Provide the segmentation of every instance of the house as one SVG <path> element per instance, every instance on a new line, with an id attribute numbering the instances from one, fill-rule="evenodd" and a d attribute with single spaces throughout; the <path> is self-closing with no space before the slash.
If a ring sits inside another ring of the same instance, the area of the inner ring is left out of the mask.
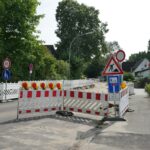
<path id="1" fill-rule="evenodd" d="M 132 69 L 132 73 L 135 77 L 136 78 L 145 78 L 150 77 L 150 61 L 149 60 L 145 58 L 146 59 L 143 59 L 137 62 Z"/>

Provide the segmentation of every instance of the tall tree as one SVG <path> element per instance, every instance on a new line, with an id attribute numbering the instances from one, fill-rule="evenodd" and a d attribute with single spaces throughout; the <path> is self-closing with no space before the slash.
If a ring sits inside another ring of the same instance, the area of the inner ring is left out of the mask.
<path id="1" fill-rule="evenodd" d="M 39 4 L 37 0 L 0 0 L 0 40 L 1 46 L 0 44 L 1 53 L 0 51 L 1 57 L 1 61 L 6 57 L 10 58 L 12 62 L 12 66 L 16 67 L 12 67 L 13 73 L 16 77 L 23 76 L 23 72 L 25 76 L 26 73 L 27 75 L 27 67 L 29 63 L 34 62 L 35 59 L 37 59 L 35 53 L 38 54 L 38 52 L 42 49 L 38 46 L 40 45 L 38 41 L 37 40 L 37 36 L 35 36 L 36 30 L 36 26 L 39 22 L 39 19 L 43 16 L 39 15 L 36 15 L 36 9 Z"/>
<path id="2" fill-rule="evenodd" d="M 122 49 L 121 48 L 118 42 L 116 41 L 112 41 L 114 42 L 106 42 L 107 47 L 108 51 L 108 53 L 110 53 L 116 50 Z"/>
<path id="3" fill-rule="evenodd" d="M 55 79 L 66 78 L 66 73 L 68 68 L 68 64 L 61 60 L 61 64 L 48 51 L 42 44 L 38 39 L 38 31 L 36 31 L 36 27 L 38 24 L 40 19 L 44 15 L 37 15 L 36 13 L 36 9 L 39 4 L 38 0 L 0 0 L 0 63 L 1 65 L 2 64 L 2 60 L 9 56 L 10 60 L 11 58 L 12 64 L 11 70 L 13 74 L 12 79 L 13 81 L 24 80 L 28 80 L 29 78 L 29 73 L 28 66 L 31 62 L 33 64 L 33 68 L 32 79 L 36 80 L 37 79 Z M 0 65 L 0 72 L 2 71 L 2 66 Z M 60 67 L 62 68 L 60 69 L 58 68 Z"/>
<path id="4" fill-rule="evenodd" d="M 85 63 L 92 61 L 92 57 L 99 56 L 102 54 L 106 53 L 107 48 L 106 47 L 104 34 L 108 31 L 106 28 L 107 24 L 104 23 L 99 20 L 99 11 L 92 7 L 89 7 L 83 4 L 80 4 L 73 0 L 64 0 L 59 3 L 59 4 L 56 11 L 56 19 L 58 24 L 58 28 L 56 31 L 57 36 L 60 38 L 60 42 L 58 42 L 56 46 L 57 48 L 57 56 L 59 59 L 63 59 L 68 61 L 70 52 L 70 59 L 72 76 L 75 78 L 78 78 L 82 76 L 84 71 L 86 67 Z"/>
<path id="5" fill-rule="evenodd" d="M 147 50 L 150 54 L 150 39 L 148 42 L 148 50 Z"/>

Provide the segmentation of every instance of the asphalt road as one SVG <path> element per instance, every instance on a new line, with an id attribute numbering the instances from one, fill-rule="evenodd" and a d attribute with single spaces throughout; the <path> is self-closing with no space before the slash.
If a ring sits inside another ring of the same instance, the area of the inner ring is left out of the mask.
<path id="1" fill-rule="evenodd" d="M 0 103 L 0 123 L 10 120 L 16 119 L 17 115 L 17 100 L 13 100 L 15 101 L 12 101 L 4 103 Z"/>
<path id="2" fill-rule="evenodd" d="M 59 117 L 55 115 L 51 115 L 47 117 L 43 118 L 30 119 L 26 120 L 21 120 L 18 122 L 15 121 L 16 117 L 16 109 L 17 103 L 16 101 L 7 103 L 0 103 L 0 150 L 37 150 L 98 150 L 102 149 L 109 150 L 149 150 L 150 148 L 150 98 L 146 94 L 143 89 L 136 89 L 135 92 L 137 94 L 130 97 L 130 108 L 135 111 L 126 113 L 125 117 L 126 121 L 116 122 L 105 122 L 102 126 L 95 120 L 83 117 Z"/>

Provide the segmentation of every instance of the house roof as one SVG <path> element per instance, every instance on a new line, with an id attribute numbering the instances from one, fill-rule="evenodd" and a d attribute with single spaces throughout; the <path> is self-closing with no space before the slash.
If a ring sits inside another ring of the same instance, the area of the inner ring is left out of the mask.
<path id="1" fill-rule="evenodd" d="M 142 71 L 147 70 L 149 70 L 150 68 L 150 61 L 146 58 L 140 60 L 133 66 L 132 70 L 134 71 L 138 68 L 141 63 L 145 61 L 144 60 L 148 61 L 149 63 L 149 64 L 148 68 L 146 68 L 144 69 L 143 67 Z M 139 72 L 139 70 L 135 71 L 137 72 Z"/>
<path id="2" fill-rule="evenodd" d="M 137 62 L 135 64 L 132 68 L 132 70 L 134 70 L 141 64 L 144 59 L 142 59 Z"/>

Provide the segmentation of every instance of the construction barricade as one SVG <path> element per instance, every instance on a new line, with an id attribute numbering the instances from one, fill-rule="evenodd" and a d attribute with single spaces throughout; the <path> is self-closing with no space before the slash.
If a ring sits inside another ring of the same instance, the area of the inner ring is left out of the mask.
<path id="1" fill-rule="evenodd" d="M 64 93 L 64 105 L 63 110 L 66 111 L 76 112 L 80 113 L 84 113 L 93 115 L 97 115 L 107 117 L 108 113 L 108 95 L 106 94 L 95 93 L 87 92 L 75 91 L 71 91 L 65 90 Z"/>
<path id="2" fill-rule="evenodd" d="M 109 102 L 114 102 L 114 105 L 116 114 L 115 114 L 116 116 L 114 117 L 118 117 L 122 118 L 126 111 L 128 110 L 129 106 L 129 90 L 126 86 L 126 88 L 121 90 L 120 92 L 116 93 L 109 93 Z M 115 107 L 117 106 L 118 108 Z M 117 108 L 117 113 L 116 111 Z"/>
<path id="3" fill-rule="evenodd" d="M 36 83 L 31 83 L 31 86 L 26 83 L 22 83 L 22 87 L 20 90 L 20 94 L 18 102 L 18 113 L 17 118 L 24 117 L 30 117 L 42 115 L 46 115 L 51 112 L 62 111 L 67 111 L 90 114 L 93 115 L 97 115 L 107 117 L 108 113 L 108 94 L 93 93 L 68 90 L 62 90 L 61 88 L 61 84 L 59 83 L 56 84 L 57 90 L 53 90 L 52 85 L 48 84 L 48 86 L 45 85 L 45 83 L 40 83 L 40 89 Z"/>
<path id="4" fill-rule="evenodd" d="M 121 89 L 120 94 L 119 108 L 119 117 L 123 117 L 123 116 L 128 109 L 129 107 L 129 90 L 130 89 L 126 88 L 122 90 Z"/>
<path id="5" fill-rule="evenodd" d="M 17 83 L 0 83 L 0 102 L 7 102 L 5 101 L 10 100 L 17 99 L 19 95 L 19 84 Z"/>
<path id="6" fill-rule="evenodd" d="M 129 95 L 129 91 L 127 87 L 119 92 L 117 93 L 111 93 L 107 94 L 103 93 L 85 92 L 84 92 L 77 90 L 63 90 L 62 87 L 61 83 L 56 83 L 56 86 L 52 83 L 48 83 L 47 85 L 44 83 L 37 84 L 34 82 L 29 85 L 26 83 L 22 83 L 22 89 L 20 90 L 20 94 L 18 102 L 18 113 L 17 118 L 19 118 L 22 116 L 28 117 L 26 115 L 30 114 L 30 116 L 34 116 L 34 114 L 39 115 L 45 115 L 51 112 L 61 111 L 66 112 L 74 112 L 86 114 L 93 115 L 101 116 L 105 118 L 110 117 L 109 114 L 109 103 L 112 102 L 116 102 L 114 103 L 115 113 L 115 117 L 119 117 L 122 118 L 125 113 L 128 109 L 129 105 L 129 101 L 128 99 Z M 117 116 L 116 114 L 116 105 L 118 106 Z M 57 86 L 57 90 L 53 88 Z"/>
<path id="7" fill-rule="evenodd" d="M 128 83 L 129 93 L 129 95 L 134 95 L 135 94 L 134 91 L 134 83 Z"/>
<path id="8" fill-rule="evenodd" d="M 40 89 L 39 87 L 38 89 L 39 84 L 38 84 L 34 82 L 30 85 L 26 82 L 24 82 L 23 84 L 22 82 L 22 87 L 20 90 L 20 95 L 18 101 L 18 109 L 17 118 L 21 117 L 22 116 L 26 117 L 27 114 L 30 114 L 30 116 L 35 115 L 41 115 L 50 112 L 60 110 L 62 105 L 62 91 L 60 90 L 52 90 L 54 89 L 54 85 L 53 83 L 49 83 L 47 86 L 45 83 L 40 83 Z M 58 88 L 61 88 L 61 83 L 57 84 Z"/>
<path id="9" fill-rule="evenodd" d="M 20 96 L 18 102 L 18 118 L 21 115 L 32 113 L 45 113 L 60 110 L 62 105 L 62 91 L 57 90 L 51 91 L 53 90 L 36 90 L 38 91 L 32 90 L 21 90 L 20 92 Z"/>

